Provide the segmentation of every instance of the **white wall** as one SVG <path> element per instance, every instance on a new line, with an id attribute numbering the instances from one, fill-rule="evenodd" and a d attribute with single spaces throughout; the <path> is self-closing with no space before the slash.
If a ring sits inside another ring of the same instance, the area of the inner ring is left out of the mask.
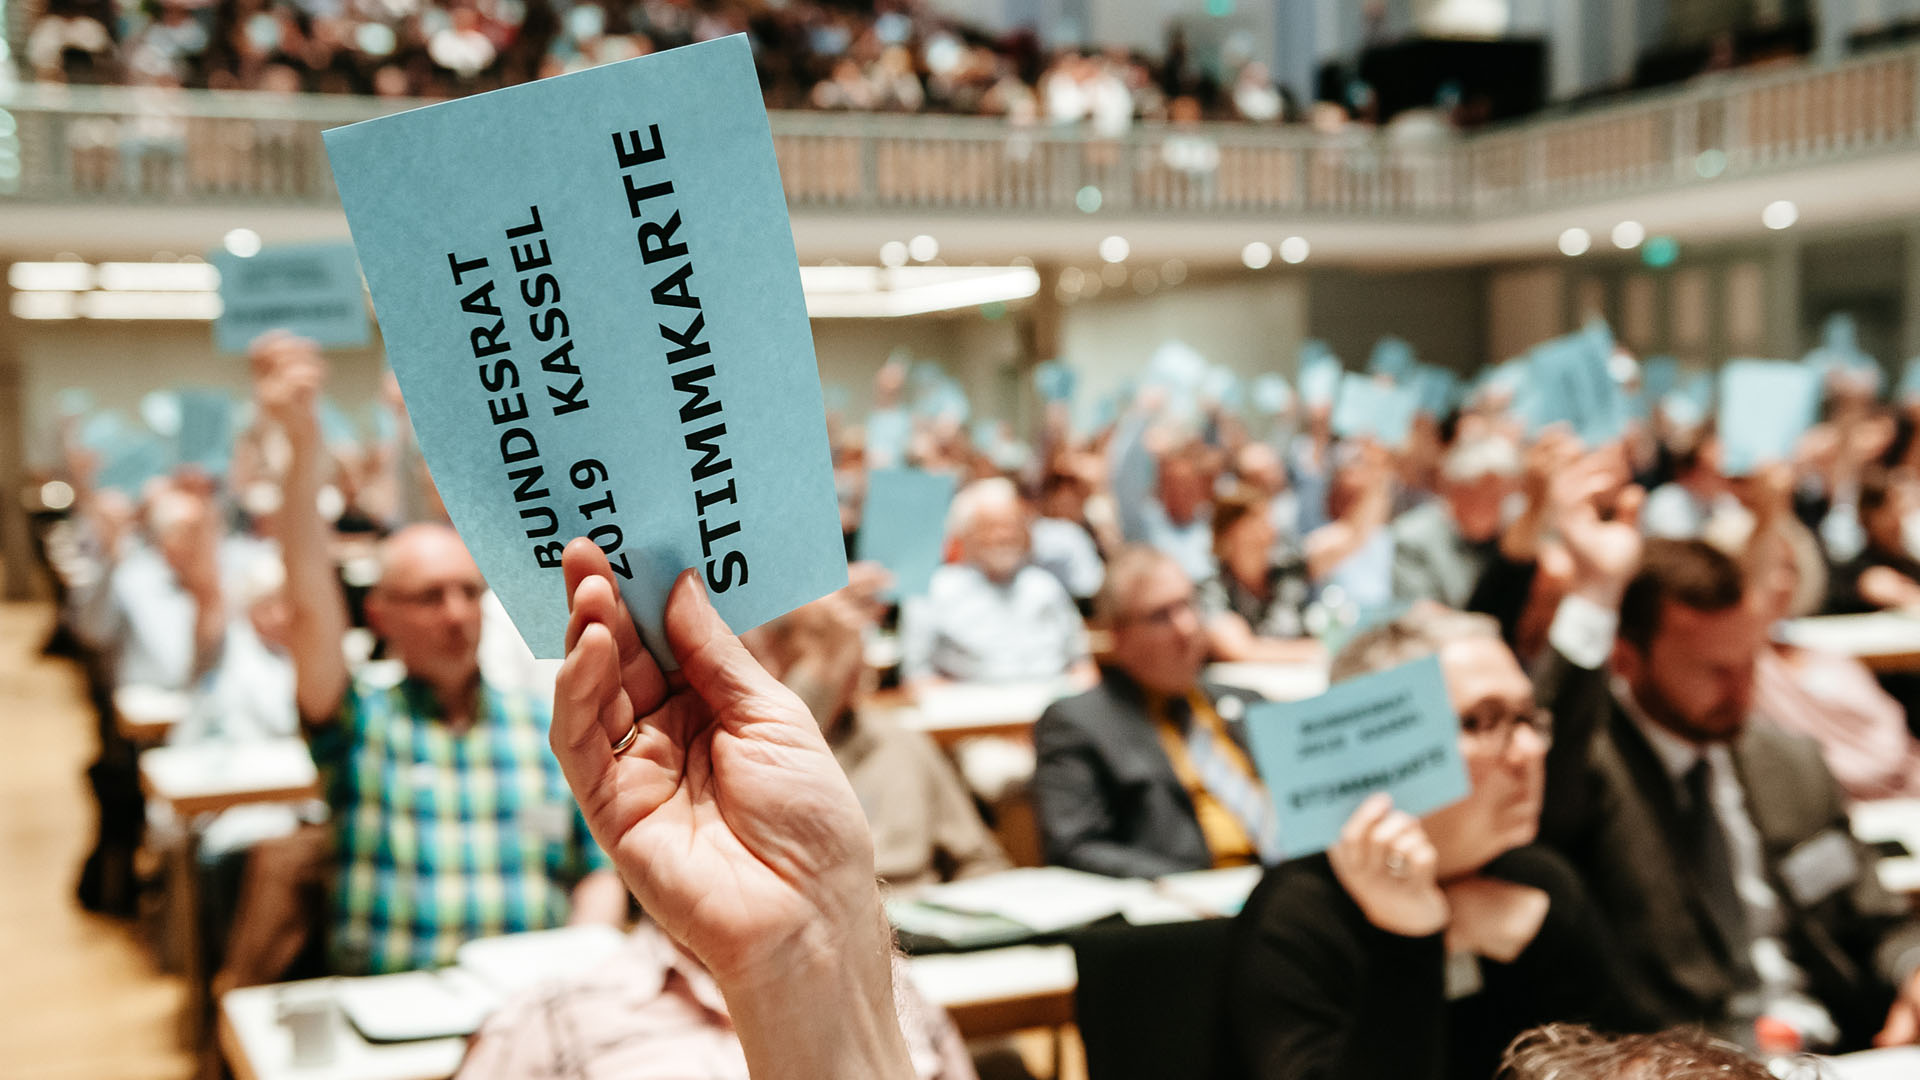
<path id="1" fill-rule="evenodd" d="M 1214 363 L 1224 365 L 1247 377 L 1269 370 L 1294 374 L 1299 345 L 1307 335 L 1307 293 L 1303 274 L 1270 272 L 1219 281 L 1195 281 L 1142 298 L 1125 289 L 1069 305 L 1063 313 L 1058 357 L 1078 371 L 1081 395 L 1097 399 L 1139 373 L 1162 341 L 1181 340 Z"/>

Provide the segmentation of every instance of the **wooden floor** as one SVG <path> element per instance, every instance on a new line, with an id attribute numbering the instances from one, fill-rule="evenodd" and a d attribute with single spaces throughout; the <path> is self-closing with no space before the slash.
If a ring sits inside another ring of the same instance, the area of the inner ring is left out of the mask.
<path id="1" fill-rule="evenodd" d="M 174 1080 L 188 1076 L 192 1065 L 176 1038 L 181 981 L 158 973 L 129 924 L 85 914 L 73 900 L 76 873 L 93 837 L 93 815 L 83 770 L 94 754 L 94 726 L 75 667 L 39 656 L 51 613 L 45 605 L 0 605 L 0 1056 L 0 1073 L 13 1080 Z"/>

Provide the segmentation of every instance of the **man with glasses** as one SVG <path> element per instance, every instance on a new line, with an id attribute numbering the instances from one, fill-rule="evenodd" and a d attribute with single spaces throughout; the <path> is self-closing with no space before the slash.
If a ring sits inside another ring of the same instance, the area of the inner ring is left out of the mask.
<path id="1" fill-rule="evenodd" d="M 1097 606 L 1114 633 L 1113 655 L 1093 690 L 1052 704 L 1033 731 L 1039 760 L 1032 786 L 1047 862 L 1111 876 L 1150 877 L 1176 872 L 1272 861 L 1278 854 L 1277 821 L 1247 751 L 1241 722 L 1252 694 L 1200 682 L 1208 644 L 1190 580 L 1173 557 L 1151 547 L 1125 548 L 1111 563 Z"/>
<path id="2" fill-rule="evenodd" d="M 459 945 L 472 938 L 555 927 L 571 921 L 621 922 L 626 913 L 626 892 L 582 822 L 547 740 L 549 705 L 528 693 L 495 687 L 482 679 L 478 660 L 485 581 L 455 531 L 443 525 L 413 524 L 394 533 L 382 547 L 381 576 L 367 598 L 367 619 L 405 673 L 396 682 L 350 671 L 340 645 L 349 620 L 316 501 L 327 465 L 315 407 L 325 368 L 311 343 L 275 336 L 255 345 L 256 393 L 263 410 L 283 429 L 291 449 L 280 535 L 291 603 L 296 703 L 323 778 L 334 825 L 335 870 L 330 943 L 333 965 L 341 973 L 381 973 L 450 964 Z"/>

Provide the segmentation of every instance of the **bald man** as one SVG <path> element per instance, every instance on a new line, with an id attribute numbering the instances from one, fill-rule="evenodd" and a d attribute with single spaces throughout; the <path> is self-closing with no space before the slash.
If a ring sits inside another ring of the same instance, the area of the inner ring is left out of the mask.
<path id="1" fill-rule="evenodd" d="M 547 739 L 550 705 L 529 693 L 490 685 L 482 678 L 478 659 L 485 581 L 456 533 L 445 525 L 411 525 L 389 536 L 381 552 L 382 574 L 367 599 L 367 619 L 405 674 L 385 682 L 350 670 L 340 650 L 348 614 L 328 550 L 327 529 L 315 506 L 326 462 L 315 406 L 325 367 L 312 344 L 279 336 L 255 345 L 256 392 L 263 410 L 283 427 L 292 450 L 282 522 L 297 706 L 323 777 L 336 833 L 330 948 L 340 973 L 383 973 L 450 964 L 459 945 L 470 939 L 587 921 L 620 922 L 626 913 L 626 892 L 586 830 Z"/>

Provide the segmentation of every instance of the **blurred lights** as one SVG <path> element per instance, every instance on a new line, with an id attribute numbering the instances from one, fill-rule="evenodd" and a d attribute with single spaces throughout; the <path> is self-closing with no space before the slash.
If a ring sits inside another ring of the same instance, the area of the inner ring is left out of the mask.
<path id="1" fill-rule="evenodd" d="M 1727 164 L 1727 157 L 1723 150 L 1709 149 L 1698 153 L 1695 162 L 1695 168 L 1697 175 L 1704 179 L 1716 178 L 1725 171 Z"/>
<path id="2" fill-rule="evenodd" d="M 1098 252 L 1102 260 L 1108 263 L 1120 263 L 1125 261 L 1130 253 L 1130 245 L 1123 237 L 1116 235 L 1110 235 L 1101 241 L 1098 247 Z"/>
<path id="3" fill-rule="evenodd" d="M 1101 269 L 1100 279 L 1106 286 L 1117 288 L 1123 285 L 1127 282 L 1129 275 L 1125 266 L 1118 263 L 1109 263 Z"/>
<path id="4" fill-rule="evenodd" d="M 882 245 L 879 251 L 879 259 L 882 265 L 889 267 L 901 267 L 907 262 L 909 254 L 907 245 L 899 241 L 889 241 Z"/>
<path id="5" fill-rule="evenodd" d="M 1646 239 L 1646 229 L 1637 221 L 1628 220 L 1621 222 L 1614 227 L 1611 234 L 1612 241 L 1618 249 L 1629 250 L 1639 246 Z"/>
<path id="6" fill-rule="evenodd" d="M 1076 193 L 1074 202 L 1077 208 L 1084 213 L 1092 214 L 1100 210 L 1103 200 L 1101 191 L 1097 186 L 1087 185 L 1080 188 Z"/>
<path id="7" fill-rule="evenodd" d="M 1175 286 L 1181 283 L 1186 278 L 1187 268 L 1183 261 L 1176 258 L 1167 260 L 1160 269 L 1160 277 L 1163 283 L 1169 286 Z"/>
<path id="8" fill-rule="evenodd" d="M 41 485 L 39 492 L 40 501 L 46 509 L 54 511 L 65 510 L 73 504 L 75 496 L 74 490 L 68 483 L 58 480 L 51 480 Z"/>
<path id="9" fill-rule="evenodd" d="M 94 268 L 86 262 L 18 262 L 8 268 L 7 282 L 12 289 L 20 291 L 84 291 L 94 286 Z"/>
<path id="10" fill-rule="evenodd" d="M 1658 236 L 1647 241 L 1642 251 L 1642 261 L 1648 266 L 1656 269 L 1669 267 L 1677 261 L 1680 253 L 1678 242 L 1670 236 Z"/>
<path id="11" fill-rule="evenodd" d="M 220 281 L 217 269 L 206 263 L 151 263 L 109 262 L 98 266 L 98 288 L 115 291 L 217 291 Z"/>
<path id="12" fill-rule="evenodd" d="M 1770 230 L 1784 230 L 1794 225 L 1798 220 L 1799 214 L 1796 204 L 1787 200 L 1778 200 L 1768 204 L 1762 211 L 1762 223 Z"/>
<path id="13" fill-rule="evenodd" d="M 1135 291 L 1139 294 L 1144 296 L 1154 291 L 1159 285 L 1158 276 L 1152 268 L 1142 268 L 1134 272 L 1132 280 Z"/>
<path id="14" fill-rule="evenodd" d="M 1253 241 L 1244 246 L 1241 253 L 1241 260 L 1247 268 L 1255 270 L 1263 269 L 1271 263 L 1274 253 L 1270 245 L 1262 241 Z"/>
<path id="15" fill-rule="evenodd" d="M 1284 262 L 1294 265 L 1304 262 L 1310 254 L 1310 243 L 1302 236 L 1291 236 L 1282 241 L 1279 247 L 1279 255 Z"/>
<path id="16" fill-rule="evenodd" d="M 1069 266 L 1060 271 L 1057 282 L 1060 287 L 1071 293 L 1078 293 L 1083 289 L 1086 283 L 1086 273 L 1078 267 Z"/>
<path id="17" fill-rule="evenodd" d="M 249 258 L 255 255 L 261 250 L 262 242 L 258 233 L 249 228 L 235 228 L 224 235 L 223 245 L 226 250 L 237 257 Z"/>
<path id="18" fill-rule="evenodd" d="M 930 235 L 922 234 L 913 237 L 907 244 L 907 252 L 914 261 L 921 262 L 930 262 L 938 256 L 940 248 L 936 239 Z"/>
<path id="19" fill-rule="evenodd" d="M 1570 227 L 1561 233 L 1558 242 L 1558 248 L 1565 256 L 1574 257 L 1581 256 L 1591 248 L 1591 235 L 1587 230 L 1577 227 Z"/>

